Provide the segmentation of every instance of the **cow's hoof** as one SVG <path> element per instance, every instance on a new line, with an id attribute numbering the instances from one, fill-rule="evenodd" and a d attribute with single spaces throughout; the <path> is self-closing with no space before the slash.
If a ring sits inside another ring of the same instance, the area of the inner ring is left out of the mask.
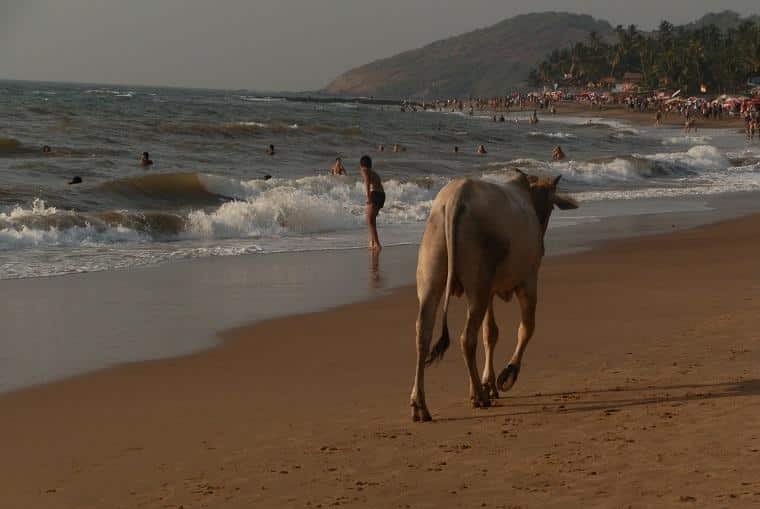
<path id="1" fill-rule="evenodd" d="M 429 412 L 426 408 L 419 408 L 416 404 L 412 404 L 412 418 L 413 422 L 428 422 L 433 420 Z"/>
<path id="2" fill-rule="evenodd" d="M 486 393 L 492 399 L 499 399 L 499 394 L 495 382 L 483 381 L 483 389 Z"/>
<path id="3" fill-rule="evenodd" d="M 472 404 L 473 408 L 488 408 L 491 406 L 491 402 L 487 395 L 483 394 L 478 397 L 472 398 Z"/>
<path id="4" fill-rule="evenodd" d="M 513 387 L 519 375 L 520 367 L 519 365 L 509 364 L 499 375 L 497 379 L 497 387 L 503 392 L 507 391 Z"/>

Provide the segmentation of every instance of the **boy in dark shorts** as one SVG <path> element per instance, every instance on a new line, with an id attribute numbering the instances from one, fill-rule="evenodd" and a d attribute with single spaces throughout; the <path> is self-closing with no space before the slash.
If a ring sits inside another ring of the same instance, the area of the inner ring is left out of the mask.
<path id="1" fill-rule="evenodd" d="M 380 176 L 372 169 L 372 161 L 370 157 L 366 155 L 360 159 L 360 172 L 364 183 L 366 195 L 366 215 L 369 232 L 369 248 L 373 250 L 380 250 L 381 246 L 379 241 L 376 223 L 377 216 L 381 208 L 383 208 L 385 201 L 385 195 Z"/>

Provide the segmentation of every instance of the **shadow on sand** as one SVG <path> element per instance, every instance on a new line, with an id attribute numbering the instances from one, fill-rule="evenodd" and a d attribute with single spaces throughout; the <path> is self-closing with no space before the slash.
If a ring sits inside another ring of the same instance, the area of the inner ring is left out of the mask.
<path id="1" fill-rule="evenodd" d="M 561 392 L 562 393 L 541 393 L 511 397 L 507 396 L 495 401 L 492 407 L 476 415 L 457 417 L 440 417 L 434 419 L 439 422 L 449 422 L 540 414 L 557 414 L 601 411 L 613 413 L 625 408 L 642 407 L 652 405 L 682 403 L 739 397 L 760 396 L 760 378 L 740 381 L 709 384 L 687 384 L 605 389 Z M 601 399 L 581 400 L 582 396 L 618 394 L 625 396 L 632 393 L 644 393 L 639 396 Z M 552 398 L 552 401 L 528 401 Z M 679 394 L 671 394 L 672 390 Z"/>

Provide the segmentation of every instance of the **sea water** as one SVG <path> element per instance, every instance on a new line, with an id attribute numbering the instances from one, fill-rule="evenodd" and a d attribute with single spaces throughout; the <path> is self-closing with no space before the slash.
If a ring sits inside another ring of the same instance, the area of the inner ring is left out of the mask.
<path id="1" fill-rule="evenodd" d="M 527 125 L 528 112 L 512 112 L 505 122 L 493 122 L 489 115 L 442 112 L 404 112 L 392 105 L 308 101 L 296 96 L 275 98 L 248 91 L 224 91 L 21 82 L 0 82 L 0 279 L 36 277 L 154 265 L 187 258 L 357 247 L 366 243 L 363 186 L 358 176 L 358 158 L 369 153 L 383 180 L 388 199 L 378 221 L 385 244 L 416 243 L 435 194 L 451 179 L 464 176 L 503 182 L 516 167 L 533 174 L 563 175 L 562 187 L 582 202 L 690 197 L 759 189 L 760 142 L 750 143 L 734 130 L 703 130 L 686 136 L 679 129 L 634 127 L 613 120 L 542 115 L 537 125 Z M 344 177 L 328 176 L 328 167 L 341 156 L 349 174 Z M 560 143 L 568 157 L 564 162 L 550 162 L 550 153 Z M 138 156 L 147 150 L 156 164 L 146 168 L 138 165 Z M 474 153 L 480 143 L 488 148 L 485 156 Z M 275 156 L 264 154 L 269 144 L 275 145 Z M 67 185 L 74 176 L 82 177 L 82 184 Z M 44 144 L 52 148 L 50 155 L 42 152 Z M 392 152 L 395 143 L 405 150 Z"/>

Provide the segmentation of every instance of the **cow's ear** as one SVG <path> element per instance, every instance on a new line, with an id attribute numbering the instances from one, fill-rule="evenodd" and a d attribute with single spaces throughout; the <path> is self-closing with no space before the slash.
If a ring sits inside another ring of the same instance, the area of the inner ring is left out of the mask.
<path id="1" fill-rule="evenodd" d="M 558 175 L 552 179 L 552 186 L 556 189 L 560 180 L 561 180 L 562 176 L 563 175 Z"/>
<path id="2" fill-rule="evenodd" d="M 559 208 L 564 210 L 573 209 L 577 209 L 579 206 L 578 202 L 569 196 L 561 194 L 555 194 L 553 199 L 553 203 Z"/>
<path id="3" fill-rule="evenodd" d="M 532 185 L 538 183 L 539 179 L 537 176 L 533 175 L 527 175 L 528 180 Z"/>

